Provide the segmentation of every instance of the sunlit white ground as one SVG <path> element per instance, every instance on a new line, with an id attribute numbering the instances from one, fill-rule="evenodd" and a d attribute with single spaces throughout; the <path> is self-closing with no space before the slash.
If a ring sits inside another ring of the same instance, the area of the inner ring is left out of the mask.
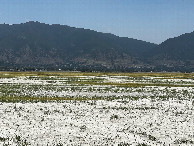
<path id="1" fill-rule="evenodd" d="M 102 100 L 96 101 L 68 101 L 61 103 L 0 103 L 0 138 L 8 138 L 4 141 L 0 142 L 0 146 L 4 143 L 8 143 L 11 145 L 17 145 L 19 142 L 15 139 L 16 135 L 21 137 L 21 140 L 25 140 L 32 145 L 56 145 L 61 143 L 65 145 L 69 144 L 76 145 L 116 145 L 126 143 L 133 145 L 143 144 L 142 143 L 155 146 L 158 145 L 181 145 L 181 141 L 186 140 L 186 144 L 182 143 L 182 145 L 192 145 L 194 128 L 193 124 L 194 120 L 194 110 L 192 105 L 192 101 L 186 100 L 170 100 L 166 101 L 146 99 L 141 99 L 137 100 L 124 100 L 106 101 Z"/>
<path id="2" fill-rule="evenodd" d="M 0 78 L 0 97 L 60 97 L 75 97 L 75 101 L 55 101 L 43 103 L 39 102 L 38 103 L 27 101 L 12 103 L 0 102 L 0 146 L 6 144 L 11 146 L 24 144 L 34 146 L 38 145 L 43 146 L 47 145 L 51 146 L 56 145 L 88 145 L 92 146 L 99 145 L 132 145 L 145 144 L 154 146 L 173 145 L 194 145 L 194 89 L 193 85 L 194 79 L 165 79 L 161 77 L 146 77 L 137 78 L 125 76 L 79 76 L 75 78 L 67 77 L 59 77 L 51 76 L 46 78 L 35 76 L 31 77 L 25 76 L 24 77 Z M 149 83 L 152 85 L 140 87 L 119 86 L 104 83 Z M 92 81 L 93 79 L 97 80 L 96 84 L 78 84 L 84 81 Z M 86 101 L 79 101 L 78 97 L 87 97 Z M 98 100 L 88 100 L 93 97 Z M 177 86 L 167 86 L 169 85 L 179 85 Z M 155 83 L 159 84 L 155 87 Z"/>

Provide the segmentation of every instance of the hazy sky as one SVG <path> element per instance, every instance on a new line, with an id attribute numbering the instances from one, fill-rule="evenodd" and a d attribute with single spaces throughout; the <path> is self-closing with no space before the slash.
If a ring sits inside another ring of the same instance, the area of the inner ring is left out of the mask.
<path id="1" fill-rule="evenodd" d="M 63 24 L 71 26 L 90 29 L 102 32 L 107 32 L 115 34 L 119 36 L 124 36 L 156 43 L 160 43 L 166 39 L 180 35 L 184 33 L 194 31 L 194 0 L 0 0 L 0 23 L 15 24 L 22 23 L 28 21 L 37 21 L 45 23 L 54 24 Z"/>

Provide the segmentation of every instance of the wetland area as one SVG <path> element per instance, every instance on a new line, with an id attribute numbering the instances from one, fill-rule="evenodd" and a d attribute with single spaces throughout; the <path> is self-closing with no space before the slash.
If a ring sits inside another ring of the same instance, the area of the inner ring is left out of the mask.
<path id="1" fill-rule="evenodd" d="M 148 145 L 154 146 L 167 145 L 194 145 L 194 139 L 193 127 L 194 119 L 194 74 L 190 73 L 93 73 L 71 72 L 0 72 L 0 145 L 80 145 L 118 145 L 122 146 L 129 145 L 139 146 Z"/>

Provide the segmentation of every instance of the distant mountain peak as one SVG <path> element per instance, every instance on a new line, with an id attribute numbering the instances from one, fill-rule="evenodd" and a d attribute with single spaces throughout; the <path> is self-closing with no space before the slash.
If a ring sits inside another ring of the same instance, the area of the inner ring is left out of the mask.
<path id="1" fill-rule="evenodd" d="M 34 21 L 30 21 L 22 24 L 12 25 L 0 24 L 0 67 L 3 68 L 39 68 L 37 67 L 55 69 L 58 67 L 68 70 L 90 70 L 133 71 L 149 71 L 154 70 L 161 71 L 169 68 L 178 70 L 188 68 L 191 70 L 194 68 L 194 51 L 194 33 L 185 34 L 175 38 L 166 41 L 159 45 L 131 38 L 123 37 L 119 37 L 112 34 L 102 33 L 87 29 L 78 28 L 55 24 L 51 25 Z"/>

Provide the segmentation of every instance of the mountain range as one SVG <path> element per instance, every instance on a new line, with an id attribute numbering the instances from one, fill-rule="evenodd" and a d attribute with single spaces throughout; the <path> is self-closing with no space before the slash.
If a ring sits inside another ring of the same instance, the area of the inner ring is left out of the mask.
<path id="1" fill-rule="evenodd" d="M 31 21 L 26 23 L 9 25 L 7 24 L 0 24 L 0 69 L 3 70 L 45 70 L 66 70 L 89 71 L 169 71 L 194 72 L 194 32 L 189 33 L 173 38 L 167 40 L 160 44 L 159 45 L 131 38 L 117 36 L 112 34 L 97 32 L 92 30 L 72 27 L 64 25 L 54 24 L 51 25 L 38 22 Z"/>

